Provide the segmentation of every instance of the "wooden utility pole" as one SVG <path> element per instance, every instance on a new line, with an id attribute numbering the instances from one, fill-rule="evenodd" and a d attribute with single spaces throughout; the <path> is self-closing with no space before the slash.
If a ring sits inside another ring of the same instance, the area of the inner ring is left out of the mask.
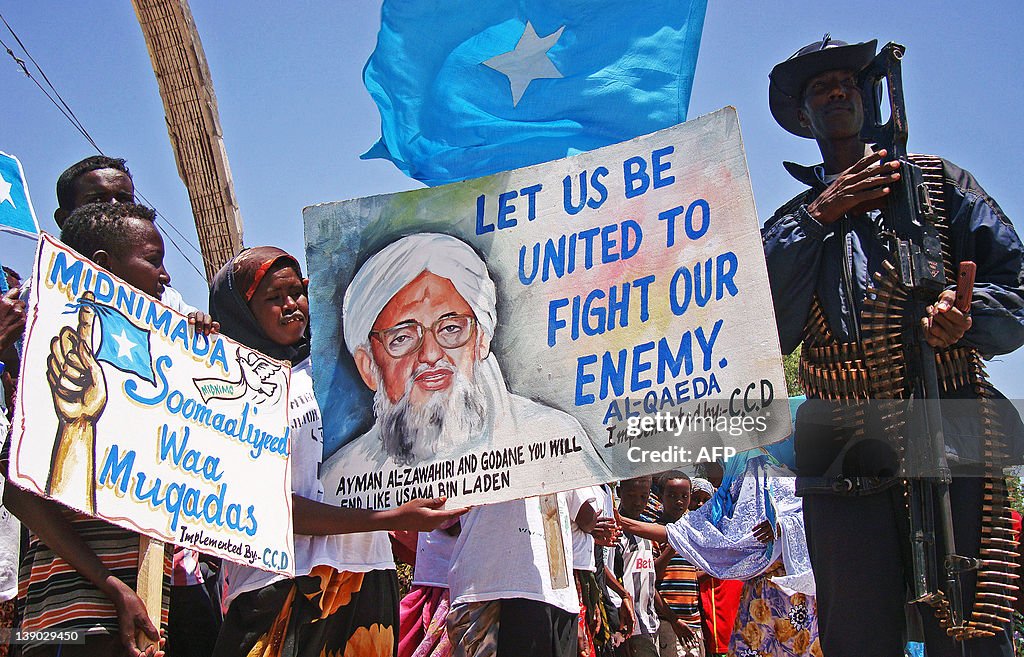
<path id="1" fill-rule="evenodd" d="M 213 83 L 200 39 L 187 0 L 131 0 L 143 32 L 165 110 L 166 120 L 179 174 L 188 191 L 208 280 L 242 248 L 242 223 L 223 140 Z"/>

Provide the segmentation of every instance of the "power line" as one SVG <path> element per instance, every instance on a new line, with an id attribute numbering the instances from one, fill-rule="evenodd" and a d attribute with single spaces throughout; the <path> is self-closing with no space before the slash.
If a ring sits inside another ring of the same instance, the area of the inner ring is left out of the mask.
<path id="1" fill-rule="evenodd" d="M 98 146 L 73 114 L 71 114 L 55 100 L 46 89 L 42 87 L 26 66 L 24 60 L 16 56 L 12 49 L 0 38 L 0 43 L 23 72 L 64 116 L 89 142 L 97 151 L 101 151 Z"/>
<path id="2" fill-rule="evenodd" d="M 98 146 L 85 129 L 84 126 L 51 82 L 43 70 L 34 59 L 19 37 L 14 31 L 4 17 L 0 13 L 0 21 L 2 21 L 23 51 L 42 76 L 44 80 L 60 101 L 59 109 L 62 105 L 66 117 L 70 118 L 75 126 L 82 132 L 93 146 L 99 151 Z M 25 74 L 32 77 L 22 60 L 20 64 Z M 47 93 L 47 97 L 56 105 L 55 101 Z M 41 88 L 38 81 L 32 80 Z M 13 54 L 9 48 L 7 48 L 9 53 Z"/>
<path id="3" fill-rule="evenodd" d="M 11 34 L 21 49 L 38 71 L 59 102 L 42 86 L 29 69 L 23 59 L 18 57 L 12 49 L 0 38 L 0 44 L 23 72 L 58 110 L 101 156 L 105 154 L 77 116 L 52 83 L 5 18 L 0 13 L 0 20 Z M 171 219 L 156 209 L 153 205 L 137 188 L 135 194 L 154 210 L 176 234 L 198 254 L 202 257 L 202 253 L 174 224 Z M 181 248 L 171 235 L 163 231 L 173 246 L 204 282 L 208 282 L 206 276 Z"/>
<path id="4" fill-rule="evenodd" d="M 165 219 L 169 227 L 197 254 L 202 258 L 202 252 L 192 243 L 190 239 L 179 230 L 170 220 L 170 219 L 154 207 L 152 203 L 148 200 L 142 192 L 135 188 L 135 193 L 144 203 L 153 208 L 156 213 L 161 219 Z"/>
<path id="5" fill-rule="evenodd" d="M 207 278 L 192 261 L 184 253 L 174 238 L 168 233 L 164 232 L 164 234 L 175 248 L 196 272 L 202 280 L 208 284 Z M 156 225 L 159 230 L 161 226 L 158 222 Z"/>
<path id="6" fill-rule="evenodd" d="M 0 13 L 0 19 L 7 28 L 23 51 L 39 72 L 49 87 L 60 102 L 59 106 L 31 75 L 23 61 L 15 58 L 25 73 L 63 113 L 101 155 L 105 154 L 88 132 L 84 125 L 51 82 L 45 72 L 34 58 L 3 16 Z M 169 218 L 158 210 L 137 188 L 134 192 L 148 205 L 153 208 L 157 215 L 165 220 L 167 225 L 202 258 L 202 252 L 179 230 Z M 202 276 L 195 264 L 189 261 L 190 265 Z M 14 55 L 10 48 L 7 48 L 8 54 Z M 181 252 L 176 243 L 171 240 L 175 247 Z"/>

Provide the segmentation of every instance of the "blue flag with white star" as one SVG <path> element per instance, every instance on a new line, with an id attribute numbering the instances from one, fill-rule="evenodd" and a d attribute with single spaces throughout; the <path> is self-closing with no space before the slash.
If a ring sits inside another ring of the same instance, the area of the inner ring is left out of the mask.
<path id="1" fill-rule="evenodd" d="M 382 116 L 382 137 L 362 158 L 388 158 L 406 174 L 433 186 L 552 160 L 646 134 L 685 121 L 706 8 L 707 0 L 651 0 L 641 3 L 598 0 L 384 0 L 378 43 L 364 70 L 364 81 Z"/>
<path id="2" fill-rule="evenodd" d="M 95 354 L 96 359 L 110 364 L 124 372 L 133 374 L 155 385 L 155 381 L 150 344 L 150 331 L 137 326 L 115 308 L 81 298 L 77 304 L 68 304 L 64 314 L 75 313 L 84 305 L 91 307 L 96 314 L 100 336 L 100 345 Z"/>
<path id="3" fill-rule="evenodd" d="M 39 234 L 38 223 L 30 199 L 28 190 L 21 164 L 16 157 L 0 152 L 0 230 L 33 237 Z"/>

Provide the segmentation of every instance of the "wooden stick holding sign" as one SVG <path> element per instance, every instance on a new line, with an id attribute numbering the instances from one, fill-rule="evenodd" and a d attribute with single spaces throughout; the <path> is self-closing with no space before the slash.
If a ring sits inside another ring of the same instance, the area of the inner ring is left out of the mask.
<path id="1" fill-rule="evenodd" d="M 139 566 L 136 593 L 143 602 L 152 623 L 159 631 L 161 618 L 165 549 L 165 543 L 144 535 L 140 535 L 139 554 Z M 136 645 L 140 651 L 144 652 L 151 646 L 155 645 L 159 648 L 158 642 L 149 637 L 142 629 L 136 631 Z"/>
<path id="2" fill-rule="evenodd" d="M 540 502 L 550 574 L 553 589 L 561 589 L 569 587 L 569 576 L 568 565 L 565 559 L 564 543 L 560 516 L 558 506 L 557 494 L 540 495 Z"/>

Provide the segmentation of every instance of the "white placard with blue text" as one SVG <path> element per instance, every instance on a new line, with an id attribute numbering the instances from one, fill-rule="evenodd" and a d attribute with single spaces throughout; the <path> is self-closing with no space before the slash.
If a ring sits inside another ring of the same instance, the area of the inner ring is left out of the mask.
<path id="1" fill-rule="evenodd" d="M 77 510 L 143 534 L 251 566 L 288 575 L 294 570 L 290 483 L 288 403 L 289 367 L 220 335 L 206 337 L 189 327 L 187 318 L 141 292 L 44 234 L 37 253 L 28 312 L 20 388 L 12 433 L 10 476 L 14 484 Z"/>
<path id="2" fill-rule="evenodd" d="M 304 210 L 313 330 L 312 357 L 316 392 L 324 414 L 326 461 L 321 475 L 327 497 L 337 504 L 370 507 L 392 506 L 414 496 L 446 495 L 461 504 L 490 503 L 689 466 L 783 439 L 792 431 L 784 376 L 765 261 L 736 111 L 728 108 L 655 133 L 560 160 L 439 187 L 318 205 Z M 383 454 L 378 403 L 346 347 L 341 307 L 356 272 L 370 257 L 405 237 L 437 232 L 467 244 L 484 262 L 497 291 L 497 320 L 489 351 L 473 368 L 495 358 L 511 403 L 534 409 L 501 426 L 484 410 L 486 427 L 445 452 L 392 466 Z M 565 420 L 555 436 L 541 417 Z"/>

